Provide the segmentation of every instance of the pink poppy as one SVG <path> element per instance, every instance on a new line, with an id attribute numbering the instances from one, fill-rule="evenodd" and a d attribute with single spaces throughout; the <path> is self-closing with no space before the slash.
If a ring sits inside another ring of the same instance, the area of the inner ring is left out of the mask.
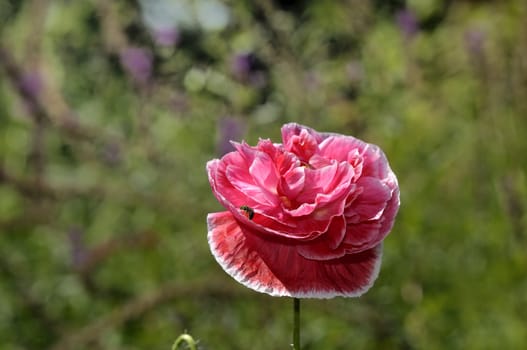
<path id="1" fill-rule="evenodd" d="M 272 143 L 269 139 L 260 140 L 255 147 L 243 143 L 233 143 L 236 150 L 207 163 L 208 176 L 214 194 L 227 211 L 209 214 L 207 218 L 209 244 L 214 257 L 225 271 L 240 283 L 254 290 L 276 296 L 288 296 L 300 298 L 330 298 L 336 296 L 354 297 L 363 294 L 371 287 L 379 272 L 382 254 L 382 241 L 391 230 L 399 205 L 399 190 L 397 180 L 380 148 L 349 136 L 320 132 L 291 122 L 282 127 L 282 144 Z"/>

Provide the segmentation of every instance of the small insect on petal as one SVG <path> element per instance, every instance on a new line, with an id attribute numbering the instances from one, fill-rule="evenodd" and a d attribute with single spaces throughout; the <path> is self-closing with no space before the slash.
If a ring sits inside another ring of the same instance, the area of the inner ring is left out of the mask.
<path id="1" fill-rule="evenodd" d="M 244 215 L 250 220 L 252 220 L 254 217 L 254 211 L 251 207 L 244 205 L 239 208 L 244 212 Z"/>

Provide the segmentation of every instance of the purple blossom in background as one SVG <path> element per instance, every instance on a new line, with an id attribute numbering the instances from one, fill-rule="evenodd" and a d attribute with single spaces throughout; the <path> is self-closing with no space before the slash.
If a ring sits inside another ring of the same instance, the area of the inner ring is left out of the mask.
<path id="1" fill-rule="evenodd" d="M 241 139 L 245 131 L 245 125 L 241 120 L 234 118 L 226 117 L 219 120 L 218 125 L 218 135 L 217 152 L 220 157 L 229 152 L 234 151 L 234 148 L 230 142 L 232 140 L 236 141 Z"/>
<path id="2" fill-rule="evenodd" d="M 71 249 L 71 253 L 72 263 L 75 268 L 80 268 L 86 259 L 88 253 L 86 247 L 84 243 L 84 231 L 76 227 L 69 229 L 68 235 L 70 243 Z"/>
<path id="3" fill-rule="evenodd" d="M 43 88 L 43 84 L 42 77 L 39 71 L 34 69 L 32 70 L 28 70 L 22 73 L 17 82 L 20 90 L 24 98 L 23 103 L 28 113 L 35 113 L 38 109 L 38 100 Z"/>
<path id="4" fill-rule="evenodd" d="M 418 32 L 419 28 L 416 16 L 415 16 L 414 12 L 408 9 L 403 9 L 397 13 L 396 18 L 397 23 L 405 39 L 408 40 L 412 39 L 415 35 Z"/>
<path id="5" fill-rule="evenodd" d="M 236 79 L 243 81 L 247 80 L 250 72 L 252 68 L 252 61 L 253 59 L 251 53 L 240 53 L 235 55 L 231 58 L 231 62 L 230 66 L 232 74 L 234 75 Z"/>
<path id="6" fill-rule="evenodd" d="M 482 30 L 472 28 L 465 31 L 464 37 L 465 41 L 465 47 L 469 54 L 476 56 L 481 56 L 484 50 L 485 34 Z"/>
<path id="7" fill-rule="evenodd" d="M 259 88 L 263 87 L 266 83 L 266 78 L 261 64 L 253 53 L 249 53 L 240 53 L 236 54 L 231 58 L 230 65 L 230 69 L 233 76 L 238 80 L 244 83 L 247 83 L 255 87 Z"/>
<path id="8" fill-rule="evenodd" d="M 121 51 L 120 56 L 120 60 L 122 65 L 129 75 L 136 81 L 141 84 L 146 84 L 149 80 L 151 76 L 152 72 L 153 58 L 152 54 L 149 50 L 141 48 L 135 47 L 129 47 Z"/>
<path id="9" fill-rule="evenodd" d="M 43 86 L 42 78 L 40 74 L 37 70 L 31 70 L 23 73 L 23 74 L 19 81 L 20 87 L 24 94 L 36 99 L 40 94 L 42 90 Z"/>
<path id="10" fill-rule="evenodd" d="M 152 36 L 157 45 L 167 47 L 172 47 L 178 44 L 180 39 L 180 33 L 176 27 L 167 27 L 163 28 L 152 29 Z"/>

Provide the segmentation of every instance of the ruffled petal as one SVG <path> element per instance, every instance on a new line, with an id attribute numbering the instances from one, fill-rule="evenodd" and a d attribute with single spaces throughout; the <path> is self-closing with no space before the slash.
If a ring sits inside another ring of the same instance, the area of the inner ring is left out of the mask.
<path id="1" fill-rule="evenodd" d="M 378 146 L 364 142 L 351 136 L 339 135 L 331 135 L 324 140 L 319 146 L 319 154 L 330 159 L 335 159 L 339 161 L 347 161 L 355 167 L 357 174 L 361 173 L 363 176 L 367 176 L 379 178 L 385 178 L 389 171 L 387 159 L 382 151 Z"/>
<path id="2" fill-rule="evenodd" d="M 346 235 L 343 241 L 343 245 L 348 253 L 357 253 L 371 248 L 383 240 L 389 233 L 394 223 L 394 219 L 398 211 L 400 202 L 398 189 L 395 189 L 390 199 L 385 206 L 382 217 L 377 220 L 356 222 L 352 223 L 348 222 Z"/>
<path id="3" fill-rule="evenodd" d="M 296 123 L 289 123 L 282 126 L 281 131 L 282 138 L 284 146 L 292 143 L 291 139 L 297 136 L 301 135 L 302 131 L 308 134 L 318 143 L 319 143 L 323 140 L 323 136 L 319 133 L 313 129 Z"/>
<path id="4" fill-rule="evenodd" d="M 219 159 L 214 159 L 206 163 L 206 167 L 209 181 L 213 193 L 220 203 L 227 208 L 231 202 L 227 198 L 237 198 L 245 196 L 236 189 L 232 187 L 231 183 L 223 175 L 223 178 L 218 179 L 219 168 L 223 165 Z M 245 202 L 245 198 L 240 198 L 241 202 Z"/>
<path id="5" fill-rule="evenodd" d="M 347 232 L 343 242 L 347 252 L 352 253 L 357 253 L 373 247 L 380 242 L 384 236 L 380 231 L 382 224 L 378 221 L 361 222 L 356 224 L 347 224 Z"/>
<path id="6" fill-rule="evenodd" d="M 217 174 L 218 179 L 226 178 L 231 186 L 223 181 L 218 182 L 223 185 L 221 191 L 230 187 L 234 187 L 238 192 L 243 193 L 243 197 L 251 198 L 251 200 L 262 205 L 271 206 L 275 205 L 276 200 L 276 196 L 274 196 L 270 193 L 262 188 L 259 184 L 254 183 L 254 180 L 248 172 L 246 168 L 241 168 L 235 165 L 227 165 L 224 176 L 221 172 Z M 235 201 L 234 196 L 229 196 L 231 201 Z M 245 199 L 244 202 L 248 202 Z"/>
<path id="7" fill-rule="evenodd" d="M 333 160 L 321 156 L 317 154 L 315 154 L 315 155 L 311 157 L 309 161 L 309 165 L 313 168 L 316 169 L 331 165 Z"/>
<path id="8" fill-rule="evenodd" d="M 357 186 L 362 189 L 361 193 L 347 209 L 347 215 L 351 215 L 350 212 L 358 214 L 361 220 L 375 220 L 380 218 L 386 206 L 387 201 L 392 197 L 392 190 L 380 180 L 372 177 L 361 177 L 357 183 Z"/>
<path id="9" fill-rule="evenodd" d="M 355 150 L 358 150 L 360 155 L 369 144 L 351 136 L 337 135 L 331 135 L 324 140 L 319 146 L 319 153 L 322 157 L 330 159 L 334 159 L 338 161 L 349 161 L 348 156 L 349 153 Z"/>
<path id="10" fill-rule="evenodd" d="M 285 296 L 307 298 L 331 298 L 337 296 L 357 297 L 367 291 L 373 284 L 379 272 L 382 253 L 382 245 L 358 254 L 350 254 L 337 259 L 322 261 L 309 260 L 298 254 L 295 245 L 289 245 L 287 240 L 268 240 L 244 226 L 239 224 L 229 212 L 209 214 L 207 218 L 209 231 L 208 238 L 212 253 L 222 268 L 238 282 L 251 289 L 274 296 Z"/>
<path id="11" fill-rule="evenodd" d="M 388 202 L 384 211 L 383 216 L 383 220 L 381 224 L 380 232 L 383 238 L 390 232 L 393 226 L 395 217 L 397 215 L 400 205 L 400 196 L 398 187 L 396 187 L 393 192 L 391 199 Z"/>
<path id="12" fill-rule="evenodd" d="M 306 187 L 312 192 L 320 192 L 325 193 L 329 192 L 331 188 L 335 186 L 334 182 L 338 171 L 342 172 L 349 171 L 346 166 L 340 166 L 340 168 L 338 163 L 334 161 L 329 165 L 321 168 L 315 169 L 306 169 Z"/>
<path id="13" fill-rule="evenodd" d="M 295 199 L 302 190 L 303 190 L 305 182 L 305 167 L 297 167 L 285 173 L 282 179 L 280 188 L 283 195 L 290 200 Z"/>
<path id="14" fill-rule="evenodd" d="M 306 129 L 302 129 L 298 135 L 289 135 L 288 141 L 283 144 L 286 150 L 293 153 L 298 156 L 299 159 L 308 164 L 310 158 L 316 153 L 318 149 L 318 145 L 317 138 L 313 135 L 309 133 Z"/>
<path id="15" fill-rule="evenodd" d="M 275 295 L 287 295 L 287 291 L 284 286 L 269 269 L 259 255 L 249 246 L 241 229 L 238 223 L 229 212 L 210 213 L 207 218 L 208 228 L 208 240 L 211 251 L 216 260 L 225 271 L 237 281 L 247 287 L 260 292 Z"/>
<path id="16" fill-rule="evenodd" d="M 346 249 L 340 246 L 346 234 L 346 223 L 343 216 L 338 216 L 333 219 L 329 227 L 328 231 L 316 239 L 314 240 L 297 246 L 297 252 L 307 259 L 318 260 L 329 260 L 343 257 L 346 253 Z"/>
<path id="17" fill-rule="evenodd" d="M 255 158 L 253 162 L 249 168 L 249 172 L 254 180 L 255 183 L 260 186 L 261 190 L 275 195 L 276 197 L 277 191 L 277 187 L 279 178 L 273 161 L 267 153 L 259 152 Z"/>
<path id="18" fill-rule="evenodd" d="M 293 217 L 299 217 L 308 215 L 312 213 L 317 208 L 317 204 L 315 203 L 304 203 L 297 207 L 298 208 L 292 209 L 284 208 L 284 212 L 288 214 Z"/>
<path id="19" fill-rule="evenodd" d="M 231 143 L 236 150 L 239 155 L 244 159 L 245 163 L 245 164 L 249 165 L 253 162 L 256 155 L 257 150 L 256 148 L 251 146 L 244 142 L 240 143 L 232 141 Z"/>
<path id="20" fill-rule="evenodd" d="M 341 163 L 334 163 L 333 165 L 319 169 L 306 169 L 306 176 L 304 189 L 299 195 L 297 199 L 299 202 L 308 203 L 313 203 L 317 198 L 317 205 L 322 205 L 342 195 L 342 193 L 349 193 L 350 189 L 353 185 L 351 181 L 353 174 L 353 168 L 344 162 Z"/>

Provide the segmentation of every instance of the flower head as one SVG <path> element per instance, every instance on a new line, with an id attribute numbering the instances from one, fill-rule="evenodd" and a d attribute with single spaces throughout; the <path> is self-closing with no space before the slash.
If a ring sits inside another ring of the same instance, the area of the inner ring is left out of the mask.
<path id="1" fill-rule="evenodd" d="M 227 211 L 208 214 L 208 239 L 212 253 L 222 268 L 236 280 L 249 288 L 275 296 L 326 298 L 337 296 L 359 296 L 371 287 L 379 272 L 382 250 L 382 241 L 391 229 L 399 206 L 399 191 L 396 177 L 390 168 L 384 154 L 378 147 L 349 136 L 319 132 L 291 122 L 282 127 L 282 144 L 273 143 L 269 140 L 260 140 L 256 146 L 250 146 L 245 143 L 233 143 L 236 150 L 207 163 L 208 176 L 214 194 Z"/>
<path id="2" fill-rule="evenodd" d="M 160 46 L 171 47 L 177 45 L 180 40 L 180 33 L 177 27 L 172 27 L 168 26 L 170 27 L 166 27 L 156 28 L 151 30 L 152 35 L 156 43 Z"/>
<path id="3" fill-rule="evenodd" d="M 153 59 L 152 54 L 149 50 L 137 47 L 128 47 L 120 52 L 120 61 L 122 65 L 130 76 L 137 82 L 141 84 L 146 84 L 151 77 L 152 73 Z"/>
<path id="4" fill-rule="evenodd" d="M 266 79 L 265 72 L 266 68 L 262 61 L 254 54 L 250 52 L 242 52 L 231 57 L 230 64 L 230 70 L 233 76 L 239 81 L 253 86 L 257 88 L 263 87 L 266 83 Z"/>
<path id="5" fill-rule="evenodd" d="M 396 16 L 397 23 L 400 29 L 404 36 L 404 38 L 408 40 L 413 38 L 419 30 L 419 25 L 415 13 L 408 9 L 405 9 L 398 12 Z"/>
<path id="6" fill-rule="evenodd" d="M 472 55 L 476 57 L 481 56 L 484 52 L 485 41 L 486 37 L 485 32 L 479 29 L 475 28 L 471 28 L 466 31 L 464 36 L 465 40 L 465 46 L 467 51 Z"/>

